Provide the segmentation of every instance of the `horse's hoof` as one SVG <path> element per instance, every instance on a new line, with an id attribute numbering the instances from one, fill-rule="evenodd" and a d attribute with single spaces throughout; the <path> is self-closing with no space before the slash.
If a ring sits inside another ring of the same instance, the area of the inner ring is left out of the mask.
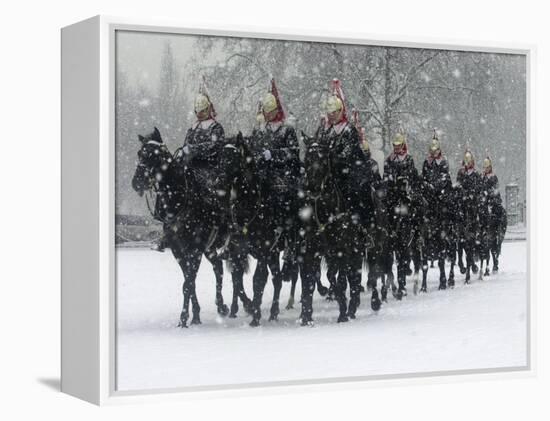
<path id="1" fill-rule="evenodd" d="M 464 283 L 465 285 L 469 285 L 471 283 L 470 280 L 465 280 Z"/>
<path id="2" fill-rule="evenodd" d="M 269 320 L 270 321 L 278 321 L 278 315 L 276 314 L 271 314 Z"/>
<path id="3" fill-rule="evenodd" d="M 314 323 L 313 320 L 306 320 L 302 319 L 301 324 L 301 326 L 306 327 L 314 327 Z"/>
<path id="4" fill-rule="evenodd" d="M 421 293 L 427 293 L 427 288 L 426 286 L 422 286 L 420 290 Z"/>
<path id="5" fill-rule="evenodd" d="M 224 305 L 218 306 L 218 314 L 222 316 L 222 317 L 226 317 L 229 313 L 229 309 L 227 305 L 223 304 Z"/>
<path id="6" fill-rule="evenodd" d="M 202 324 L 202 323 L 199 316 L 196 316 L 195 318 L 194 316 L 191 322 L 192 325 L 198 325 Z"/>
<path id="7" fill-rule="evenodd" d="M 355 313 L 348 313 L 348 318 L 352 320 L 355 320 L 356 318 L 356 317 Z"/>
<path id="8" fill-rule="evenodd" d="M 337 322 L 340 323 L 344 323 L 349 321 L 349 318 L 345 315 L 340 315 L 338 318 Z"/>
<path id="9" fill-rule="evenodd" d="M 490 272 L 487 268 L 484 274 L 484 276 L 489 277 L 490 276 Z"/>
<path id="10" fill-rule="evenodd" d="M 181 321 L 178 323 L 178 327 L 181 328 L 188 328 L 188 327 L 186 323 L 186 322 Z"/>
<path id="11" fill-rule="evenodd" d="M 259 327 L 260 325 L 260 321 L 256 319 L 253 319 L 250 323 L 249 325 L 252 327 Z"/>
<path id="12" fill-rule="evenodd" d="M 285 308 L 286 310 L 290 310 L 294 309 L 294 300 L 290 299 L 289 300 L 286 307 Z"/>
<path id="13" fill-rule="evenodd" d="M 233 318 L 237 318 L 237 312 L 233 313 L 232 311 L 228 316 L 228 318 L 235 319 Z"/>

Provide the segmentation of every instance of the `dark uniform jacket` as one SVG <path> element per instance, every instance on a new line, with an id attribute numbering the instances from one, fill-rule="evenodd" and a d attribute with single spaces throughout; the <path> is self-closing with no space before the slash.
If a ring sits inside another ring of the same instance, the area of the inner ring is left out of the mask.
<path id="1" fill-rule="evenodd" d="M 326 148 L 329 154 L 331 165 L 331 170 L 344 200 L 344 209 L 360 216 L 363 221 L 368 220 L 369 206 L 365 199 L 370 197 L 371 186 L 373 182 L 373 172 L 367 168 L 365 157 L 360 145 L 358 131 L 353 125 L 347 122 L 343 122 L 335 126 L 327 127 L 323 125 L 318 129 L 316 137 L 321 147 Z"/>
<path id="2" fill-rule="evenodd" d="M 195 194 L 203 198 L 205 202 L 214 208 L 220 208 L 220 198 L 217 193 L 220 187 L 216 185 L 219 176 L 222 170 L 219 166 L 220 153 L 225 143 L 224 130 L 220 123 L 212 119 L 202 121 L 198 121 L 187 131 L 182 150 L 176 154 L 176 160 L 180 162 L 186 168 L 184 172 L 188 174 L 192 173 L 196 183 L 195 190 Z M 207 208 L 204 212 L 210 212 Z"/>
<path id="3" fill-rule="evenodd" d="M 187 131 L 183 146 L 188 148 L 188 159 L 192 166 L 196 168 L 201 168 L 212 169 L 217 165 L 220 150 L 223 146 L 225 142 L 224 130 L 220 123 L 212 119 L 197 122 Z"/>
<path id="4" fill-rule="evenodd" d="M 388 190 L 387 197 L 388 206 L 393 208 L 401 204 L 407 204 L 411 202 L 413 198 L 413 194 L 419 187 L 419 177 L 412 157 L 408 154 L 401 160 L 396 154 L 392 153 L 386 159 L 384 165 L 384 180 L 386 181 Z"/>
<path id="5" fill-rule="evenodd" d="M 300 172 L 299 149 L 297 136 L 293 127 L 283 124 L 272 127 L 269 122 L 263 128 L 254 130 L 251 137 L 252 144 L 250 146 L 255 157 L 262 180 L 267 181 L 271 186 L 273 191 L 283 193 L 296 189 L 299 181 Z M 268 160 L 265 155 L 266 151 L 270 157 Z"/>

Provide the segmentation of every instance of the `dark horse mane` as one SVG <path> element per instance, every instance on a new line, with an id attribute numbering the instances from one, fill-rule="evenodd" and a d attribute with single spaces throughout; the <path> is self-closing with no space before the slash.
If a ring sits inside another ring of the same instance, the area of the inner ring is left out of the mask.
<path id="1" fill-rule="evenodd" d="M 226 138 L 226 144 L 223 150 L 221 158 L 221 167 L 225 169 L 226 177 L 225 184 L 227 192 L 230 196 L 231 208 L 230 206 L 231 221 L 233 228 L 241 229 L 254 222 L 257 217 L 261 203 L 261 188 L 256 165 L 250 146 L 250 138 L 244 137 L 240 131 L 236 136 L 232 137 Z"/>
<path id="2" fill-rule="evenodd" d="M 304 162 L 305 166 L 305 176 L 303 181 L 304 193 L 304 203 L 311 208 L 311 219 L 318 224 L 319 228 L 323 227 L 339 215 L 343 211 L 342 206 L 343 199 L 336 183 L 332 169 L 331 159 L 327 148 L 323 146 L 314 138 L 309 137 L 302 131 L 302 137 L 306 146 L 306 150 Z"/>

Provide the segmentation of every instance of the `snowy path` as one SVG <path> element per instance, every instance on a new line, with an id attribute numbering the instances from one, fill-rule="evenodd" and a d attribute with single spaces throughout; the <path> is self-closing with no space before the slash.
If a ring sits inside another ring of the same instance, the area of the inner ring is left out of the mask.
<path id="1" fill-rule="evenodd" d="M 437 291 L 438 271 L 432 268 L 428 275 L 429 294 L 412 296 L 412 280 L 408 281 L 409 296 L 399 303 L 391 297 L 376 315 L 370 308 L 368 296 L 363 293 L 357 320 L 344 324 L 335 324 L 338 312 L 336 303 L 327 303 L 316 293 L 314 305 L 315 328 L 303 328 L 296 324 L 300 305 L 295 305 L 295 310 L 284 310 L 291 284 L 283 285 L 280 321 L 273 323 L 264 320 L 260 328 L 250 328 L 241 306 L 238 319 L 223 319 L 216 315 L 214 300 L 215 285 L 210 265 L 204 258 L 197 282 L 198 295 L 201 306 L 202 325 L 181 330 L 176 328 L 181 306 L 181 272 L 170 252 L 160 253 L 142 249 L 117 249 L 118 309 L 118 390 L 130 390 L 326 378 L 436 371 L 522 366 L 526 364 L 527 321 L 526 292 L 526 241 L 504 243 L 500 274 L 468 285 L 463 285 L 464 276 L 457 271 L 457 287 L 453 290 Z M 263 315 L 268 315 L 272 292 L 269 281 L 264 298 Z M 231 296 L 230 276 L 226 274 L 224 280 L 224 298 L 229 306 Z M 251 296 L 250 274 L 244 285 Z M 296 296 L 298 300 L 300 288 L 298 284 Z"/>

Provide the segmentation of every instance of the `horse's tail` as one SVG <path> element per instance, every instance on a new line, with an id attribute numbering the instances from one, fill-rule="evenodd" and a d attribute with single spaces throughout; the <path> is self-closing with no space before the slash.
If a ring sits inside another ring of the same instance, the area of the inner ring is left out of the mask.
<path id="1" fill-rule="evenodd" d="M 369 267 L 366 253 L 365 253 L 362 260 L 362 271 L 366 273 L 369 269 Z"/>

